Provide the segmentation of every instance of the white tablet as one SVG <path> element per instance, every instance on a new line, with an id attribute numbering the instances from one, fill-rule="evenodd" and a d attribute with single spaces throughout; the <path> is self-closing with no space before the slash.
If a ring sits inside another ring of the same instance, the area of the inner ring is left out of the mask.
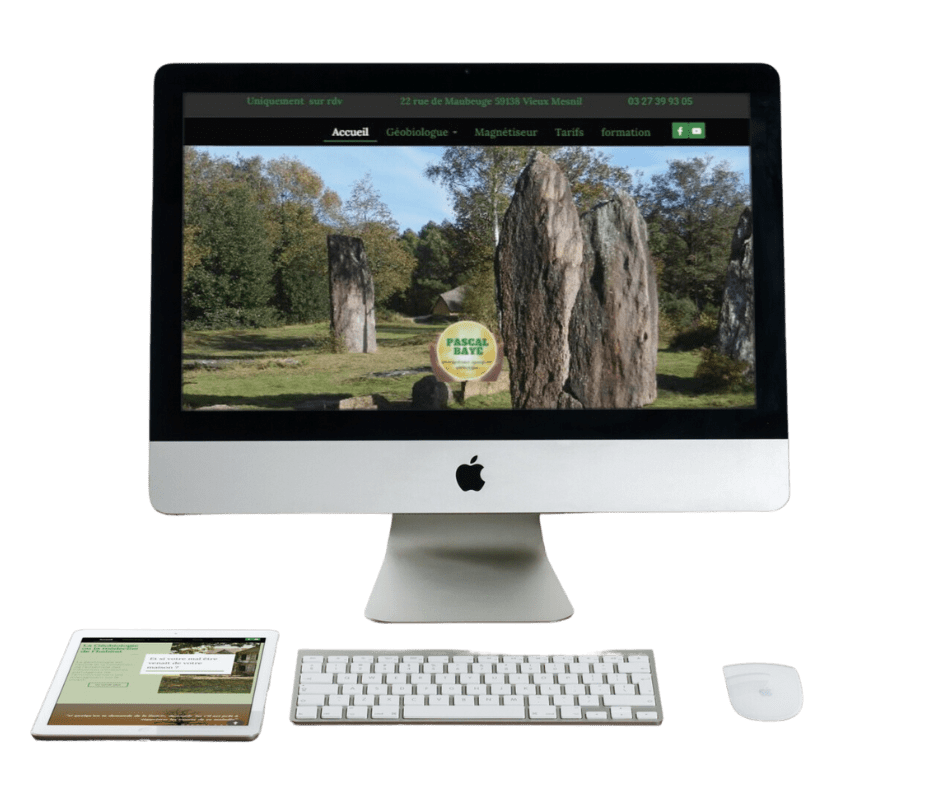
<path id="1" fill-rule="evenodd" d="M 278 634 L 271 630 L 81 630 L 74 633 L 31 733 L 37 739 L 85 739 L 94 738 L 251 740 L 259 736 Z"/>

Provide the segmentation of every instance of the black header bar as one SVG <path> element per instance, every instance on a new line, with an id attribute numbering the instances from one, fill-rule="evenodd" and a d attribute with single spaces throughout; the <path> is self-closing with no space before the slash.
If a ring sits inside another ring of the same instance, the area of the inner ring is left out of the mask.
<path id="1" fill-rule="evenodd" d="M 403 93 L 267 93 L 186 93 L 183 98 L 183 111 L 186 118 L 407 118 L 419 117 L 446 118 L 556 118 L 565 119 L 608 118 L 629 119 L 652 118 L 700 119 L 721 118 L 746 118 L 750 116 L 749 95 L 745 93 L 670 93 L 646 91 L 615 93 L 535 93 L 507 90 L 499 93 L 427 92 Z"/>
<path id="2" fill-rule="evenodd" d="M 382 118 L 350 120 L 245 118 L 192 118 L 184 122 L 184 140 L 186 145 L 333 145 L 337 146 L 492 145 L 605 145 L 748 146 L 750 139 L 748 119 L 719 119 L 704 121 L 700 118 L 684 122 L 678 117 L 666 119 L 629 120 L 619 119 L 588 120 L 482 119 L 442 122 L 441 118 L 418 118 L 404 122 Z M 704 133 L 700 138 L 691 138 L 684 123 L 701 126 Z"/>
<path id="3" fill-rule="evenodd" d="M 99 637 L 95 638 L 83 637 L 81 643 L 184 643 L 188 642 L 201 643 L 210 643 L 214 642 L 227 643 L 265 643 L 265 637 L 252 638 L 242 638 L 221 636 L 217 637 L 170 637 L 139 637 L 117 638 Z"/>

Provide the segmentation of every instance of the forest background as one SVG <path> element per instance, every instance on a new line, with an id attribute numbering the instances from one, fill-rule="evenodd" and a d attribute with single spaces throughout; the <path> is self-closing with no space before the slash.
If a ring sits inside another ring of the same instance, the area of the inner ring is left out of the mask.
<path id="1" fill-rule="evenodd" d="M 498 327 L 493 266 L 500 225 L 518 177 L 534 148 L 507 146 L 442 147 L 440 160 L 425 167 L 424 176 L 445 188 L 452 206 L 453 220 L 429 221 L 419 228 L 401 228 L 367 172 L 353 184 L 345 201 L 318 173 L 295 157 L 217 156 L 205 150 L 186 147 L 184 161 L 184 321 L 187 329 L 255 328 L 329 321 L 329 285 L 326 235 L 336 233 L 362 238 L 374 279 L 378 319 L 427 315 L 438 295 L 461 285 L 467 286 L 462 316 Z M 662 333 L 667 341 L 686 334 L 697 347 L 716 328 L 734 228 L 750 199 L 748 183 L 727 161 L 689 154 L 669 160 L 666 170 L 642 180 L 642 174 L 611 163 L 609 155 L 588 146 L 538 147 L 553 157 L 567 175 L 579 213 L 621 191 L 632 196 L 648 225 L 650 248 L 658 278 Z"/>

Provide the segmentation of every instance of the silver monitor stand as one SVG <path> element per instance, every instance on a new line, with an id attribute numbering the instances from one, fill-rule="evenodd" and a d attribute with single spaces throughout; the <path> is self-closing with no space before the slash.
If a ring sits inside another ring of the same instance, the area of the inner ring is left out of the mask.
<path id="1" fill-rule="evenodd" d="M 547 558 L 538 514 L 393 514 L 386 555 L 365 611 L 366 618 L 385 623 L 476 622 L 546 622 L 563 620 L 573 615 L 573 609 Z"/>

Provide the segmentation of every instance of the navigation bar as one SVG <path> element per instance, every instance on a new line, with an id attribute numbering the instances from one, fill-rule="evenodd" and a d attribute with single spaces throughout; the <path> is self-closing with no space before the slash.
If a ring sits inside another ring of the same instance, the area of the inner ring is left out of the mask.
<path id="1" fill-rule="evenodd" d="M 706 122 L 700 118 L 682 121 L 674 118 L 636 120 L 612 118 L 571 121 L 516 118 L 444 122 L 439 118 L 418 118 L 404 122 L 386 118 L 359 118 L 352 122 L 347 119 L 332 121 L 321 119 L 190 118 L 184 122 L 184 143 L 195 146 L 267 145 L 394 146 L 436 145 L 588 145 L 647 146 L 651 145 L 692 146 L 699 144 L 714 146 L 747 146 L 749 142 L 749 121 L 745 119 L 711 119 Z"/>

